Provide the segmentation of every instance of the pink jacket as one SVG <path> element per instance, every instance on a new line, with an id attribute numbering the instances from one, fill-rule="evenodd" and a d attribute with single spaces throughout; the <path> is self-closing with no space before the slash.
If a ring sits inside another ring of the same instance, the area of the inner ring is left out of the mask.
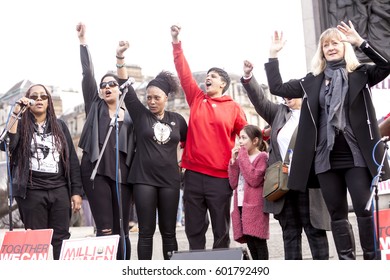
<path id="1" fill-rule="evenodd" d="M 242 147 L 239 151 L 238 157 L 234 164 L 229 164 L 228 172 L 229 174 L 229 181 L 234 193 L 233 210 L 231 214 L 234 240 L 240 243 L 246 243 L 244 235 L 254 236 L 263 239 L 269 239 L 269 214 L 263 212 L 263 198 L 262 196 L 265 172 L 267 165 L 268 153 L 262 151 L 251 164 L 248 153 L 245 148 Z M 244 198 L 241 217 L 238 209 L 237 194 L 237 188 L 239 175 L 240 171 L 245 180 L 244 189 Z"/>

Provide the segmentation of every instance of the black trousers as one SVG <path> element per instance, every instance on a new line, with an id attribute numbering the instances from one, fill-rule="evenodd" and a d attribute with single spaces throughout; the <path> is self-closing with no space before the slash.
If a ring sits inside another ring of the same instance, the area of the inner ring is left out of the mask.
<path id="1" fill-rule="evenodd" d="M 314 260 L 325 260 L 329 259 L 329 246 L 326 231 L 312 227 L 310 219 L 309 196 L 308 191 L 304 192 L 292 191 L 291 189 L 285 196 L 285 202 L 281 213 L 274 217 L 277 218 L 282 229 L 284 246 L 285 260 L 302 260 L 302 231 L 304 230 L 307 237 L 312 256 Z"/>
<path id="2" fill-rule="evenodd" d="M 228 248 L 230 244 L 229 230 L 230 228 L 230 206 L 232 194 L 232 190 L 229 184 L 228 178 L 219 178 L 210 176 L 186 169 L 184 177 L 184 191 L 183 198 L 185 217 L 185 230 L 189 244 L 189 250 L 201 249 L 205 249 L 206 243 L 206 239 L 205 235 L 207 231 L 209 223 L 207 213 L 209 210 L 214 238 L 213 248 Z"/>
<path id="3" fill-rule="evenodd" d="M 370 211 L 365 210 L 365 207 L 370 197 L 371 176 L 368 168 L 354 167 L 353 168 L 337 169 L 318 174 L 319 181 L 325 202 L 329 211 L 332 222 L 333 221 L 348 219 L 348 208 L 347 191 L 348 189 L 352 201 L 353 207 L 357 217 L 368 217 L 372 215 Z"/>
<path id="4" fill-rule="evenodd" d="M 19 209 L 20 215 L 26 229 L 30 229 L 34 230 L 39 229 L 47 229 L 52 228 L 53 230 L 52 244 L 53 248 L 53 260 L 59 260 L 62 245 L 62 241 L 70 238 L 69 228 L 71 213 L 71 205 L 70 198 L 67 187 L 61 187 L 47 190 L 35 190 L 27 189 L 27 194 L 25 199 L 18 197 L 15 198 Z"/>
<path id="5" fill-rule="evenodd" d="M 364 209 L 371 195 L 370 189 L 372 177 L 368 168 L 356 167 L 350 168 L 334 169 L 317 175 L 318 177 L 325 202 L 329 211 L 332 222 L 332 231 L 340 259 L 355 259 L 355 243 L 353 234 L 348 221 L 348 208 L 347 191 L 348 189 L 352 202 L 354 211 L 357 218 L 360 241 L 363 251 L 363 255 L 364 259 L 375 259 L 375 236 L 372 218 L 372 212 Z"/>
<path id="6" fill-rule="evenodd" d="M 113 235 L 117 234 L 121 236 L 121 228 L 123 229 L 124 239 L 120 238 L 118 249 L 117 259 L 130 259 L 131 251 L 129 236 L 129 228 L 130 206 L 132 198 L 132 186 L 125 184 L 118 184 L 121 189 L 122 220 L 122 224 L 120 221 L 120 215 L 117 185 L 115 181 L 106 176 L 97 175 L 92 185 L 89 172 L 82 175 L 83 186 L 90 205 L 91 210 L 96 226 L 97 231 L 96 236 Z"/>
<path id="7" fill-rule="evenodd" d="M 138 220 L 139 232 L 138 246 L 137 251 L 139 260 L 148 260 L 152 259 L 153 247 L 153 238 L 156 227 L 156 214 L 158 209 L 158 223 L 163 245 L 163 251 L 164 259 L 170 259 L 170 252 L 179 250 L 176 238 L 176 219 L 180 192 L 179 185 L 177 188 L 165 187 L 157 187 L 149 185 L 139 184 L 134 184 L 134 198 Z"/>

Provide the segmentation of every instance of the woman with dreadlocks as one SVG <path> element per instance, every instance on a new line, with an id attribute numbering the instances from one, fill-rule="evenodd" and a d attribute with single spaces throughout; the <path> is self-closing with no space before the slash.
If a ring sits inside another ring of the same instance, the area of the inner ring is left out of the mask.
<path id="1" fill-rule="evenodd" d="M 72 210 L 76 212 L 80 210 L 82 202 L 82 187 L 79 163 L 69 130 L 64 122 L 56 117 L 51 96 L 47 88 L 41 84 L 34 84 L 27 91 L 24 97 L 19 100 L 13 110 L 12 117 L 17 120 L 9 131 L 9 150 L 11 155 L 12 187 L 22 220 L 26 229 L 42 229 L 53 228 L 52 242 L 53 250 L 53 259 L 59 259 L 63 239 L 70 238 L 69 227 Z M 20 120 L 16 119 L 19 113 L 27 105 L 27 110 L 22 114 Z M 31 99 L 35 101 L 32 105 Z"/>

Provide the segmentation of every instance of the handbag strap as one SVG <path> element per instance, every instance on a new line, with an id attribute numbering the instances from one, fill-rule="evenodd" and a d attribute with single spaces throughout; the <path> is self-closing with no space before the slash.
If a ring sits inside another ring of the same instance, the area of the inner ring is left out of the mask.
<path id="1" fill-rule="evenodd" d="M 289 154 L 289 150 L 291 150 L 295 145 L 296 138 L 298 129 L 298 124 L 294 131 L 291 137 L 289 145 L 287 149 L 286 156 L 285 154 L 284 164 L 288 165 L 290 163 Z"/>

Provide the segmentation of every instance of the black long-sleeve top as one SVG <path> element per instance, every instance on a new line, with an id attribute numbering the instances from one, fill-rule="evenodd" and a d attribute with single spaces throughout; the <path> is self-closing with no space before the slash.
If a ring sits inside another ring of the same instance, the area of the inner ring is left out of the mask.
<path id="1" fill-rule="evenodd" d="M 82 83 L 82 90 L 85 104 L 86 122 L 85 122 L 78 146 L 82 149 L 84 154 L 83 157 L 87 157 L 89 162 L 93 164 L 98 160 L 102 143 L 109 128 L 109 119 L 106 117 L 109 116 L 108 107 L 105 101 L 99 97 L 99 93 L 94 74 L 94 69 L 90 53 L 87 45 L 80 45 L 80 56 L 82 67 L 82 72 L 83 76 Z M 123 122 L 120 127 L 118 138 L 118 145 L 121 159 L 120 162 L 124 162 L 127 168 L 121 170 L 124 176 L 130 167 L 134 155 L 135 147 L 135 137 L 133 131 L 133 123 L 129 114 L 126 110 Z M 112 162 L 104 161 L 103 160 L 98 164 L 103 165 L 110 165 L 112 168 Z M 120 80 L 121 85 L 125 80 Z M 111 156 L 114 160 L 115 155 Z"/>
<path id="2" fill-rule="evenodd" d="M 17 196 L 25 198 L 27 189 L 30 183 L 29 178 L 30 167 L 29 164 L 25 164 L 21 174 L 20 175 L 18 165 L 22 160 L 28 160 L 24 158 L 22 159 L 18 158 L 18 153 L 16 152 L 20 147 L 22 140 L 19 131 L 23 128 L 21 123 L 19 121 L 17 133 L 14 134 L 10 133 L 8 135 L 10 139 L 9 145 L 9 149 L 11 156 L 12 185 L 13 196 Z M 82 184 L 80 172 L 80 166 L 71 135 L 64 121 L 57 119 L 57 121 L 61 128 L 66 140 L 66 145 L 65 149 L 68 149 L 69 158 L 68 165 L 64 174 L 65 181 L 64 184 L 68 186 L 70 196 L 77 195 L 82 196 Z M 34 176 L 39 176 L 39 172 L 33 172 Z M 28 140 L 31 142 L 32 138 Z"/>

